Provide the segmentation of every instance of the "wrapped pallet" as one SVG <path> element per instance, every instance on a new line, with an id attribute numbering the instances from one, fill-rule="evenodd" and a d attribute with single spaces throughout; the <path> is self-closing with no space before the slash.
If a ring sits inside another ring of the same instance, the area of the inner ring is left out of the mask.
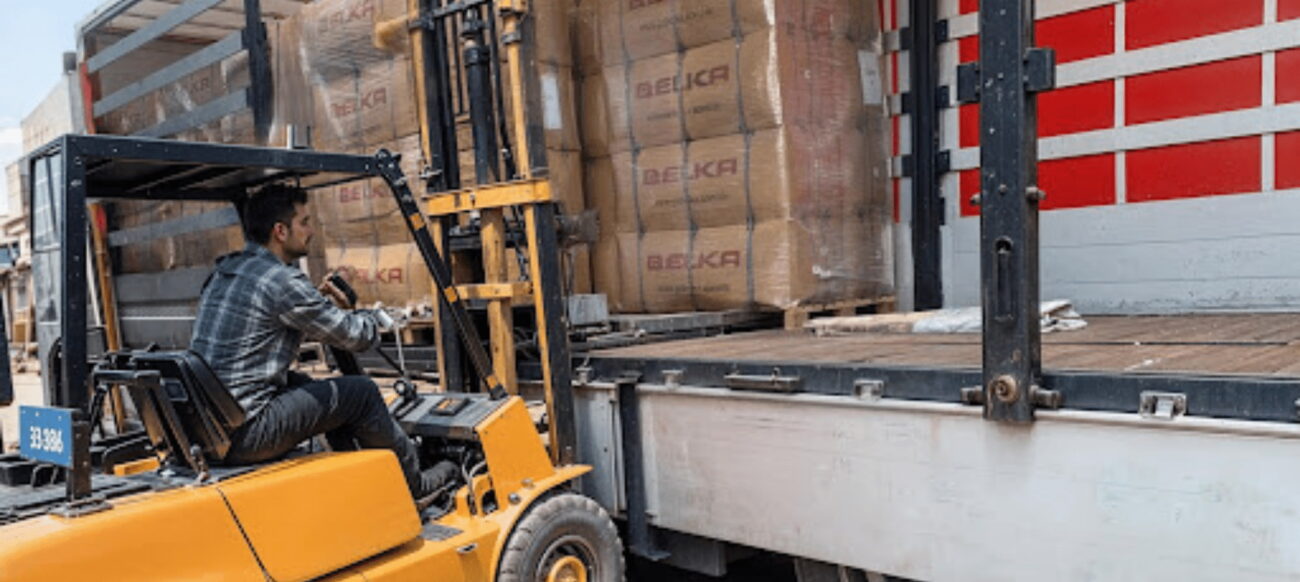
<path id="1" fill-rule="evenodd" d="M 286 23 L 285 50 L 297 57 L 301 87 L 278 100 L 303 102 L 310 111 L 303 123 L 311 125 L 313 148 L 325 151 L 372 153 L 382 146 L 419 132 L 414 71 L 404 45 L 387 50 L 374 45 L 375 24 L 402 17 L 406 12 L 406 0 L 319 0 L 305 6 Z"/>
<path id="2" fill-rule="evenodd" d="M 405 31 L 379 39 L 377 26 L 404 17 L 408 0 L 315 0 L 281 25 L 279 52 L 293 61 L 279 64 L 278 69 L 289 73 L 277 80 L 277 118 L 311 128 L 314 149 L 365 155 L 384 149 L 401 155 L 402 168 L 408 177 L 418 176 L 427 164 L 421 151 L 416 76 Z M 315 198 L 314 211 L 319 227 L 317 259 L 323 270 L 340 270 L 358 277 L 356 288 L 361 302 L 413 307 L 432 304 L 430 280 L 388 188 L 378 179 L 331 187 Z M 571 45 L 568 40 L 567 0 L 539 0 L 532 9 L 547 18 L 537 18 L 539 43 L 535 55 L 540 74 L 549 175 L 566 214 L 584 210 L 583 183 Z M 456 120 L 462 185 L 475 183 L 474 160 L 468 116 Z M 590 265 L 584 249 L 567 250 L 568 277 L 572 289 L 582 292 L 590 290 Z M 448 50 L 460 50 L 458 38 Z"/>
<path id="3" fill-rule="evenodd" d="M 531 59 L 525 66 L 535 69 L 537 80 L 537 104 L 540 110 L 533 113 L 541 126 L 546 156 L 547 174 L 562 214 L 573 216 L 583 213 L 587 209 L 582 168 L 582 143 L 578 110 L 580 100 L 570 27 L 572 0 L 536 0 L 529 3 L 531 14 L 529 21 L 535 25 Z M 592 289 L 589 245 L 581 244 L 561 250 L 566 290 L 572 293 L 590 293 Z M 473 153 L 465 151 L 472 147 L 468 116 L 464 116 L 458 126 L 458 144 L 462 151 L 462 181 L 467 184 L 474 182 Z M 503 87 L 510 87 L 508 63 L 502 60 Z M 508 90 L 504 94 L 505 108 L 510 111 L 513 107 L 513 94 Z M 519 139 L 511 122 L 507 126 L 511 143 L 518 144 Z"/>
<path id="4" fill-rule="evenodd" d="M 577 8 L 578 60 L 583 74 L 580 93 L 588 202 L 599 211 L 603 230 L 593 258 L 595 289 L 608 295 L 615 311 L 631 312 L 773 308 L 875 297 L 892 291 L 891 272 L 883 99 L 879 87 L 879 27 L 873 4 L 843 0 L 582 0 Z"/>

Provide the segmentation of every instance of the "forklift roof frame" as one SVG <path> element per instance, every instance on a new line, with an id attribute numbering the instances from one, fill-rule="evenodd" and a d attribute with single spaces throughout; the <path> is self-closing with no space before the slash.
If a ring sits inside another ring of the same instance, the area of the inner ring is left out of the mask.
<path id="1" fill-rule="evenodd" d="M 382 175 L 381 162 L 376 156 L 368 156 L 115 136 L 68 134 L 32 152 L 25 161 L 33 178 L 28 196 L 39 196 L 37 176 L 57 177 L 61 185 L 47 184 L 48 195 L 61 196 L 57 223 L 66 226 L 58 230 L 60 264 L 59 335 L 62 340 L 62 355 L 79 353 L 80 357 L 62 357 L 56 400 L 61 406 L 84 409 L 89 401 L 89 391 L 72 386 L 86 386 L 88 377 L 87 346 L 87 228 L 65 228 L 75 224 L 88 225 L 87 201 L 93 199 L 116 200 L 159 200 L 232 201 L 247 189 L 286 179 L 312 180 L 323 175 L 326 179 L 301 184 L 309 190 Z"/>

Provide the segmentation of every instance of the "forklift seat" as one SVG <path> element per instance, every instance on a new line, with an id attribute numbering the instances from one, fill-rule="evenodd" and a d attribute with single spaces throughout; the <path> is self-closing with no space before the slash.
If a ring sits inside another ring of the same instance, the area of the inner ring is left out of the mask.
<path id="1" fill-rule="evenodd" d="M 161 380 L 157 386 L 131 386 L 131 394 L 156 450 L 169 452 L 175 458 L 182 458 L 198 472 L 206 466 L 203 457 L 218 460 L 224 458 L 231 444 L 230 436 L 246 419 L 245 411 L 203 359 L 196 352 L 180 351 L 134 353 L 129 360 L 134 370 L 156 370 Z"/>

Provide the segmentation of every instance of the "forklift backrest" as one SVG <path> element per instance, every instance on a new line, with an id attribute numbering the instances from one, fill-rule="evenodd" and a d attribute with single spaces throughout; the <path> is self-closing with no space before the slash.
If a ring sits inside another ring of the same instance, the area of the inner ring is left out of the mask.
<path id="1" fill-rule="evenodd" d="M 137 370 L 157 370 L 161 377 L 161 390 L 151 391 L 137 388 L 132 390 L 133 398 L 155 446 L 165 446 L 175 455 L 187 459 L 193 467 L 196 460 L 191 458 L 191 445 L 196 444 L 204 455 L 217 459 L 224 458 L 230 446 L 230 434 L 242 424 L 246 417 L 245 411 L 199 355 L 191 351 L 137 353 L 131 359 Z"/>

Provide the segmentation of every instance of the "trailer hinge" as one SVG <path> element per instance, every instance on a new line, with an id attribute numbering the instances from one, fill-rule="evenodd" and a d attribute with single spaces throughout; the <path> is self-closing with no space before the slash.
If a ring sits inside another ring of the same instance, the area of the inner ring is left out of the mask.
<path id="1" fill-rule="evenodd" d="M 950 150 L 943 150 L 936 153 L 934 157 L 934 171 L 936 178 L 952 171 L 952 154 Z M 912 178 L 916 178 L 916 158 L 911 154 L 903 155 L 901 160 L 902 170 L 902 177 Z"/>
<path id="2" fill-rule="evenodd" d="M 874 401 L 884 398 L 885 384 L 883 380 L 873 379 L 859 379 L 854 382 L 853 389 L 854 395 L 861 400 Z"/>
<path id="3" fill-rule="evenodd" d="M 1142 417 L 1163 420 L 1172 420 L 1185 414 L 1187 410 L 1187 398 L 1185 394 L 1164 392 L 1145 391 L 1140 394 L 1139 413 Z"/>
<path id="4" fill-rule="evenodd" d="M 1058 409 L 1063 405 L 1063 397 L 1060 391 L 1046 389 L 1033 385 L 1030 390 L 1030 397 L 1035 408 Z M 960 399 L 963 404 L 982 406 L 986 400 L 986 395 L 982 386 L 963 387 L 960 392 Z"/>
<path id="5" fill-rule="evenodd" d="M 934 88 L 933 99 L 934 97 L 933 106 L 935 110 L 940 111 L 949 108 L 952 104 L 950 87 L 946 85 L 942 85 Z M 902 115 L 911 115 L 917 113 L 918 108 L 916 94 L 908 90 L 900 95 L 900 107 Z"/>
<path id="6" fill-rule="evenodd" d="M 946 174 L 952 171 L 952 155 L 951 150 L 942 150 L 937 153 L 935 157 L 935 168 L 936 174 Z"/>
<path id="7" fill-rule="evenodd" d="M 1056 62 L 1054 49 L 1048 48 L 1033 48 L 1027 52 L 1025 65 L 1025 87 L 1028 92 L 1043 92 L 1056 88 Z"/>
<path id="8" fill-rule="evenodd" d="M 980 66 L 978 62 L 972 62 L 958 66 L 957 71 L 957 102 L 963 104 L 969 104 L 978 102 L 980 98 Z"/>
<path id="9" fill-rule="evenodd" d="M 933 41 L 936 46 L 950 40 L 951 28 L 949 20 L 939 20 L 934 23 L 933 34 L 934 36 Z M 910 26 L 908 27 L 903 27 L 898 30 L 899 46 L 899 50 L 904 51 L 912 51 L 915 45 L 913 32 Z"/>

